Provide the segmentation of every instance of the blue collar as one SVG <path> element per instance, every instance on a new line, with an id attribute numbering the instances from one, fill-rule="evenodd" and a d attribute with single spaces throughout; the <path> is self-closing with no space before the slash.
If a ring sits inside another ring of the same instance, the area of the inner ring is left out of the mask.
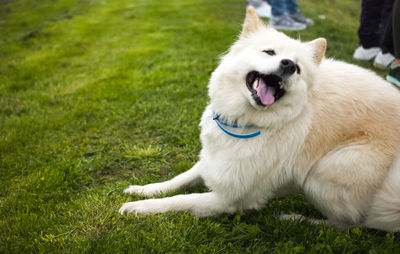
<path id="1" fill-rule="evenodd" d="M 244 127 L 237 125 L 236 121 L 232 124 L 227 123 L 220 120 L 220 115 L 218 115 L 213 112 L 212 115 L 213 119 L 222 130 L 227 134 L 233 137 L 238 138 L 246 139 L 258 136 L 261 133 L 259 129 L 258 131 L 248 134 L 239 134 L 231 132 L 222 126 L 223 125 L 234 128 L 245 128 L 254 127 L 252 126 L 244 126 Z"/>

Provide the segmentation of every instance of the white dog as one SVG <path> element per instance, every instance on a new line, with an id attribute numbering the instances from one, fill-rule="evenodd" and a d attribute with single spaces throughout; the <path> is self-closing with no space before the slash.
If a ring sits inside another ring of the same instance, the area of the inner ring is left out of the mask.
<path id="1" fill-rule="evenodd" d="M 273 197 L 299 191 L 327 218 L 326 222 L 339 228 L 347 228 L 357 225 L 389 231 L 400 231 L 400 159 L 398 152 L 400 145 L 400 92 L 372 72 L 353 65 L 325 58 L 326 40 L 322 38 L 306 43 L 292 39 L 262 23 L 253 9 L 249 6 L 240 39 L 232 46 L 212 75 L 209 84 L 210 103 L 205 110 L 200 123 L 202 147 L 199 162 L 191 169 L 169 181 L 141 186 L 130 186 L 125 192 L 150 197 L 204 182 L 211 192 L 176 196 L 125 203 L 120 210 L 121 214 L 135 213 L 139 214 L 162 213 L 170 211 L 187 211 L 198 216 L 208 216 L 250 209 L 259 209 Z M 302 218 L 299 216 L 286 216 L 282 218 Z"/>

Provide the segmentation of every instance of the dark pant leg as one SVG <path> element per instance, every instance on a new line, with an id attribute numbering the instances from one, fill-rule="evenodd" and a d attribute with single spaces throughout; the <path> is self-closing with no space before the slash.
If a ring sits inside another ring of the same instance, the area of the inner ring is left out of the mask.
<path id="1" fill-rule="evenodd" d="M 381 26 L 381 35 L 380 46 L 382 50 L 382 53 L 389 53 L 394 54 L 393 42 L 392 29 L 392 12 L 394 0 L 385 0 L 384 3 L 382 11 Z"/>
<path id="2" fill-rule="evenodd" d="M 358 31 L 358 35 L 360 40 L 360 44 L 365 48 L 378 47 L 380 46 L 380 38 L 381 38 L 380 34 L 381 12 L 383 7 L 384 1 L 382 0 L 362 0 L 362 9 L 360 19 L 360 26 Z"/>
<path id="3" fill-rule="evenodd" d="M 393 38 L 394 50 L 394 54 L 396 59 L 400 59 L 400 0 L 395 0 L 395 2 L 393 8 L 392 24 L 393 26 Z"/>

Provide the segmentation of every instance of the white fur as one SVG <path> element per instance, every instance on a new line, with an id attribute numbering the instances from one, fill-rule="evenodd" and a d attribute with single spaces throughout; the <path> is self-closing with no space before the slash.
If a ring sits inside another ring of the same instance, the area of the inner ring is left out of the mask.
<path id="1" fill-rule="evenodd" d="M 371 205 L 368 214 L 365 224 L 366 226 L 383 230 L 388 231 L 400 231 L 400 208 L 399 204 L 400 196 L 400 158 L 399 156 L 390 171 L 382 187 L 375 195 L 374 200 Z"/>
<path id="2" fill-rule="evenodd" d="M 272 197 L 300 191 L 326 216 L 330 224 L 343 228 L 359 225 L 390 231 L 400 231 L 400 159 L 393 163 L 400 145 L 400 137 L 398 129 L 400 125 L 400 96 L 398 91 L 373 73 L 359 67 L 330 59 L 322 60 L 325 44 L 321 40 L 314 43 L 302 43 L 256 22 L 245 26 L 241 37 L 231 48 L 212 75 L 209 85 L 210 103 L 205 110 L 200 123 L 202 148 L 199 161 L 193 168 L 169 181 L 141 186 L 130 186 L 124 192 L 151 197 L 202 182 L 211 190 L 206 193 L 182 195 L 158 199 L 150 199 L 126 203 L 120 209 L 121 214 L 134 213 L 138 214 L 161 213 L 172 211 L 188 211 L 197 216 L 208 216 L 250 209 L 260 209 Z M 294 73 L 287 84 L 287 93 L 278 101 L 267 107 L 257 106 L 244 82 L 247 72 L 255 70 L 264 73 L 275 72 L 281 59 L 290 59 L 300 66 L 301 74 Z M 238 139 L 225 134 L 212 119 L 213 110 L 229 121 L 236 121 L 243 126 L 252 124 L 254 128 L 234 129 L 237 133 L 248 133 L 259 129 L 262 135 L 249 139 Z M 261 51 L 274 48 L 277 56 L 269 56 Z M 298 215 L 281 217 L 285 219 L 304 218 Z M 248 10 L 246 20 L 254 18 Z"/>

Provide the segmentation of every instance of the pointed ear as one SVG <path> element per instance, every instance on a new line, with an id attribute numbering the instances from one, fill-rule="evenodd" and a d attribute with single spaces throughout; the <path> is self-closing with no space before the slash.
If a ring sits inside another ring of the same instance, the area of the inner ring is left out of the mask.
<path id="1" fill-rule="evenodd" d="M 312 48 L 313 52 L 313 56 L 314 62 L 318 65 L 320 64 L 322 60 L 325 55 L 326 48 L 327 44 L 327 42 L 325 38 L 318 38 L 306 44 Z"/>
<path id="2" fill-rule="evenodd" d="M 247 6 L 246 16 L 244 22 L 242 31 L 240 36 L 242 37 L 246 37 L 250 34 L 254 32 L 259 28 L 265 24 L 261 20 L 256 13 L 255 9 L 251 6 L 249 6 L 248 8 Z"/>

